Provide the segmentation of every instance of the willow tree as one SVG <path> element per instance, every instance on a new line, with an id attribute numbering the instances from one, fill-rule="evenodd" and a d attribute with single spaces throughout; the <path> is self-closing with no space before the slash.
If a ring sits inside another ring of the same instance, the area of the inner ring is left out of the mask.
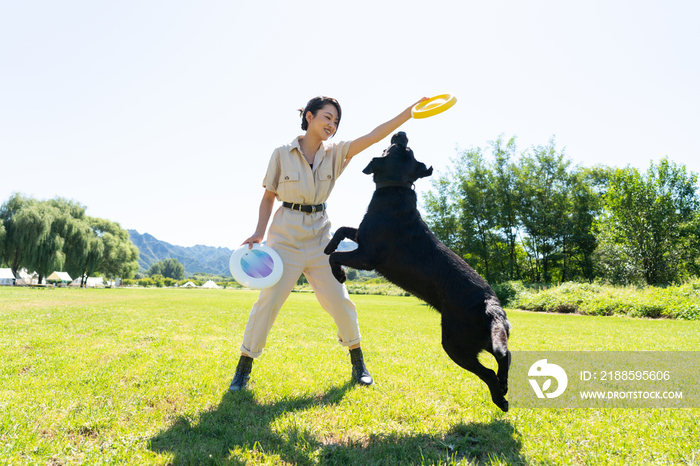
<path id="1" fill-rule="evenodd" d="M 59 210 L 45 202 L 38 202 L 36 205 L 38 215 L 42 218 L 44 225 L 48 225 L 48 230 L 44 236 L 40 239 L 26 259 L 25 266 L 28 270 L 32 270 L 38 273 L 38 280 L 40 284 L 45 277 L 57 270 L 62 270 L 64 260 L 65 256 L 63 252 L 64 238 L 64 230 L 67 214 L 63 214 Z"/>
<path id="2" fill-rule="evenodd" d="M 90 218 L 90 223 L 94 232 L 102 241 L 104 249 L 101 263 L 98 266 L 98 270 L 110 277 L 132 278 L 139 268 L 138 264 L 139 252 L 138 248 L 131 242 L 129 234 L 127 230 L 122 229 L 119 223 L 104 219 L 96 218 Z"/>
<path id="3" fill-rule="evenodd" d="M 37 249 L 49 236 L 51 228 L 51 218 L 47 216 L 38 201 L 15 192 L 0 208 L 0 217 L 5 229 L 5 236 L 0 253 L 0 257 L 12 270 L 16 277 L 21 267 L 28 267 L 42 253 Z"/>
<path id="4" fill-rule="evenodd" d="M 127 231 L 122 229 L 118 223 L 99 218 L 86 217 L 84 222 L 72 225 L 79 233 L 75 234 L 74 252 L 71 257 L 69 270 L 73 270 L 75 277 L 81 277 L 81 286 L 85 285 L 88 277 L 100 272 L 109 277 L 132 278 L 138 269 L 138 260 L 139 252 L 130 239 Z"/>
<path id="5" fill-rule="evenodd" d="M 3 250 L 4 246 L 5 230 L 4 223 L 0 218 L 0 265 L 3 265 L 3 260 L 1 252 Z"/>

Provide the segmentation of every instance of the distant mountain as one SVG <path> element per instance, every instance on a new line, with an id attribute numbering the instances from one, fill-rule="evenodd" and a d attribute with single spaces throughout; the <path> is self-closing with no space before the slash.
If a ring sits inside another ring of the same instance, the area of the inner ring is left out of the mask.
<path id="1" fill-rule="evenodd" d="M 191 275 L 195 273 L 208 273 L 225 276 L 231 276 L 229 268 L 229 260 L 233 251 L 227 248 L 198 245 L 191 247 L 178 246 L 159 240 L 147 233 L 141 234 L 135 230 L 128 230 L 132 243 L 140 250 L 139 265 L 142 272 L 149 269 L 153 263 L 170 258 L 175 258 L 184 265 L 186 275 Z"/>
<path id="2" fill-rule="evenodd" d="M 135 230 L 128 230 L 132 242 L 140 251 L 139 261 L 140 271 L 147 271 L 153 263 L 166 259 L 175 258 L 184 265 L 186 275 L 189 276 L 195 273 L 208 273 L 225 276 L 230 276 L 229 261 L 233 250 L 223 247 L 215 247 L 200 245 L 189 247 L 178 246 L 159 240 L 147 233 L 141 234 Z M 347 251 L 357 248 L 356 243 L 346 240 L 338 246 L 338 251 Z"/>

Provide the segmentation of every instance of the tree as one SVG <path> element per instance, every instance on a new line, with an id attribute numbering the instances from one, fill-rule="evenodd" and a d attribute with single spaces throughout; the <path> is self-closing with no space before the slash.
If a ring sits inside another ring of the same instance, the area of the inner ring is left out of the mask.
<path id="1" fill-rule="evenodd" d="M 66 243 L 66 268 L 71 277 L 81 277 L 81 285 L 85 285 L 88 277 L 100 272 L 109 277 L 132 278 L 138 269 L 138 261 L 139 251 L 131 242 L 127 231 L 122 229 L 118 223 L 103 219 L 85 216 L 83 211 L 74 206 L 73 211 L 77 218 L 73 218 L 71 222 L 67 223 L 65 231 Z"/>
<path id="2" fill-rule="evenodd" d="M 104 244 L 101 238 L 94 235 L 89 238 L 87 252 L 81 275 L 81 286 L 85 286 L 88 277 L 95 274 L 96 271 L 103 261 L 104 251 Z"/>
<path id="3" fill-rule="evenodd" d="M 5 230 L 4 223 L 1 218 L 0 221 L 0 265 L 4 264 L 3 263 L 2 253 L 4 246 L 4 241 L 6 232 Z"/>
<path id="4" fill-rule="evenodd" d="M 40 280 L 54 271 L 64 267 L 72 277 L 83 277 L 83 284 L 88 276 L 100 271 L 111 277 L 131 278 L 138 269 L 138 249 L 131 243 L 128 232 L 122 229 L 119 224 L 108 220 L 90 218 L 85 215 L 85 206 L 74 201 L 58 198 L 41 202 L 16 192 L 0 208 L 0 263 L 6 263 L 16 275 L 21 267 L 38 272 Z"/>
<path id="5" fill-rule="evenodd" d="M 462 250 L 466 252 L 476 260 L 475 267 L 483 273 L 487 281 L 493 281 L 497 274 L 495 264 L 497 257 L 499 238 L 495 231 L 497 225 L 496 218 L 495 192 L 491 168 L 482 155 L 481 150 L 477 148 L 462 152 L 456 161 L 455 186 L 458 211 L 463 243 Z"/>
<path id="6" fill-rule="evenodd" d="M 94 234 L 89 224 L 85 218 L 71 218 L 67 223 L 65 227 L 65 240 L 63 250 L 65 257 L 64 269 L 73 278 L 83 277 L 87 272 L 86 270 L 89 256 L 91 249 L 98 249 Z M 93 264 L 95 260 L 93 257 Z"/>
<path id="7" fill-rule="evenodd" d="M 520 272 L 517 259 L 519 226 L 517 215 L 519 203 L 519 195 L 517 189 L 517 170 L 515 164 L 510 160 L 516 156 L 516 145 L 514 137 L 509 140 L 504 147 L 501 135 L 497 140 L 491 143 L 494 160 L 493 168 L 494 202 L 498 207 L 495 213 L 497 226 L 505 242 L 508 264 L 505 270 L 508 280 L 514 280 L 520 277 Z"/>
<path id="8" fill-rule="evenodd" d="M 562 227 L 560 232 L 562 261 L 561 266 L 561 282 L 567 281 L 577 278 L 584 278 L 590 282 L 593 278 L 593 271 L 592 254 L 596 247 L 596 240 L 592 230 L 593 221 L 598 213 L 599 200 L 584 179 L 584 172 L 576 171 L 569 176 L 565 209 L 562 213 Z"/>
<path id="9" fill-rule="evenodd" d="M 158 275 L 162 275 L 162 277 L 178 280 L 183 280 L 185 277 L 185 270 L 184 265 L 179 262 L 177 258 L 168 258 L 152 264 L 147 273 L 151 277 Z"/>
<path id="10" fill-rule="evenodd" d="M 15 193 L 0 208 L 0 215 L 5 231 L 5 237 L 0 255 L 0 259 L 8 265 L 16 277 L 20 268 L 29 266 L 30 261 L 35 261 L 40 252 L 37 247 L 45 241 L 50 233 L 51 225 L 51 220 L 42 210 L 38 202 L 32 198 L 25 197 L 19 193 Z"/>
<path id="11" fill-rule="evenodd" d="M 458 245 L 461 242 L 459 233 L 458 223 L 451 191 L 451 181 L 448 175 L 443 175 L 436 179 L 432 180 L 432 185 L 436 192 L 430 191 L 424 194 L 424 208 L 426 212 L 425 219 L 426 223 L 439 240 L 452 250 L 461 255 Z"/>
<path id="12" fill-rule="evenodd" d="M 133 244 L 130 239 L 128 231 L 122 229 L 119 223 L 99 218 L 89 218 L 89 222 L 95 235 L 102 241 L 103 247 L 103 255 L 96 268 L 107 276 L 111 277 L 132 278 L 138 269 L 138 263 L 139 251 Z"/>
<path id="13" fill-rule="evenodd" d="M 64 262 L 64 252 L 63 254 L 65 217 L 59 210 L 45 202 L 38 202 L 36 205 L 38 215 L 42 217 L 44 224 L 48 226 L 48 230 L 35 246 L 30 254 L 26 259 L 25 265 L 29 270 L 33 270 L 38 273 L 38 282 L 40 283 L 55 270 L 61 270 Z"/>
<path id="14" fill-rule="evenodd" d="M 564 226 L 564 219 L 562 214 L 566 211 L 567 191 L 570 181 L 568 171 L 571 162 L 565 158 L 564 150 L 557 153 L 553 138 L 548 145 L 535 147 L 533 154 L 526 153 L 522 155 L 518 168 L 517 190 L 521 193 L 520 199 L 519 218 L 526 236 L 523 239 L 523 245 L 528 253 L 528 257 L 531 263 L 531 280 L 536 281 L 551 282 L 553 273 L 553 269 L 560 257 L 561 249 L 561 232 Z"/>
<path id="15" fill-rule="evenodd" d="M 652 285 L 665 284 L 682 277 L 683 273 L 694 271 L 697 249 L 693 246 L 698 240 L 698 214 L 700 203 L 697 193 L 697 175 L 686 171 L 685 166 L 675 164 L 664 157 L 657 166 L 652 162 L 644 176 L 636 169 L 629 167 L 615 171 L 604 199 L 605 215 L 600 219 L 598 229 L 607 233 L 605 240 L 615 246 L 605 245 L 607 252 L 625 251 L 640 270 L 646 283 Z M 602 256 L 602 261 L 619 262 L 619 258 Z"/>

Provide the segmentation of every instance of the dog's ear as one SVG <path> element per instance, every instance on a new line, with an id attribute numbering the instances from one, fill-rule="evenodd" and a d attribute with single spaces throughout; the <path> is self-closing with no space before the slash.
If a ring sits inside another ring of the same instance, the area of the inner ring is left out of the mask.
<path id="1" fill-rule="evenodd" d="M 374 173 L 373 167 L 374 161 L 375 160 L 372 160 L 363 171 L 364 174 L 369 174 L 367 175 Z"/>
<path id="2" fill-rule="evenodd" d="M 395 134 L 394 134 L 391 139 L 391 144 L 396 144 L 402 147 L 407 147 L 408 141 L 408 139 L 405 132 L 399 132 Z"/>

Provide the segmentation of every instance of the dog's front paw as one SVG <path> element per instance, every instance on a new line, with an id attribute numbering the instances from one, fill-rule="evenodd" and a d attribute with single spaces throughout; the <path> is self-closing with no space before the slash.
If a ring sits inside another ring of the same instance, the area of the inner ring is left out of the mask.
<path id="1" fill-rule="evenodd" d="M 347 278 L 347 276 L 342 267 L 333 267 L 332 270 L 333 275 L 336 279 L 341 284 L 345 282 Z"/>
<path id="2" fill-rule="evenodd" d="M 329 255 L 336 251 L 337 245 L 335 244 L 333 244 L 333 242 L 331 242 L 325 247 L 324 252 L 327 255 Z"/>

